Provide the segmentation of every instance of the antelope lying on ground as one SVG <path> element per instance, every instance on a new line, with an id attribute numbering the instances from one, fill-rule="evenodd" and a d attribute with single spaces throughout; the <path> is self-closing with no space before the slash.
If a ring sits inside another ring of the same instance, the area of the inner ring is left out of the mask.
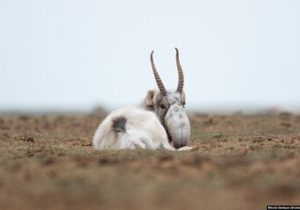
<path id="1" fill-rule="evenodd" d="M 109 149 L 132 149 L 136 148 L 151 149 L 184 150 L 189 150 L 193 148 L 186 146 L 190 133 L 190 123 L 184 108 L 185 104 L 185 94 L 183 90 L 184 82 L 184 78 L 182 68 L 179 59 L 179 53 L 176 47 L 176 61 L 178 73 L 178 85 L 176 91 L 167 90 L 163 84 L 157 71 L 153 59 L 153 50 L 151 53 L 150 59 L 153 72 L 159 90 L 149 90 L 146 97 L 141 105 L 136 107 L 127 107 L 114 111 L 107 116 L 99 126 L 93 138 L 93 147 L 100 150 Z M 171 146 L 172 143 L 174 147 Z"/>

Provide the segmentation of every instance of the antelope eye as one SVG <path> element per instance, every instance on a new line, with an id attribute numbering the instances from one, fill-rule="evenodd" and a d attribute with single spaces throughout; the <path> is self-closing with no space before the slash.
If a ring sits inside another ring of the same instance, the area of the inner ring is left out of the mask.
<path id="1" fill-rule="evenodd" d="M 164 104 L 160 104 L 160 108 L 163 109 L 167 108 L 166 107 Z"/>

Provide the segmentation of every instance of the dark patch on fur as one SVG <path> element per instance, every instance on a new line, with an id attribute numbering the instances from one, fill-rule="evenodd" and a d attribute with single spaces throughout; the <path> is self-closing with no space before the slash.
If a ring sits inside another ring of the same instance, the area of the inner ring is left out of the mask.
<path id="1" fill-rule="evenodd" d="M 125 128 L 127 120 L 124 116 L 120 116 L 122 117 L 118 117 L 114 119 L 113 118 L 113 122 L 112 127 L 113 129 L 116 133 L 121 132 L 126 132 L 126 126 Z"/>

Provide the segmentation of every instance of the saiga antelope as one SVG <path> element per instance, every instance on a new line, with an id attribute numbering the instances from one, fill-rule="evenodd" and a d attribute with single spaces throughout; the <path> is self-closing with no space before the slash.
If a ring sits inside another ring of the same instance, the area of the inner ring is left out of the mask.
<path id="1" fill-rule="evenodd" d="M 178 74 L 178 83 L 176 91 L 167 90 L 162 81 L 155 66 L 153 59 L 153 55 L 154 51 L 151 52 L 150 59 L 152 70 L 159 90 L 149 90 L 146 97 L 141 105 L 133 107 L 125 107 L 112 112 L 105 118 L 96 130 L 93 140 L 93 147 L 100 150 L 109 149 L 132 149 L 136 148 L 151 149 L 184 150 L 189 150 L 193 148 L 186 146 L 190 135 L 190 123 L 184 107 L 186 102 L 185 95 L 183 90 L 184 84 L 184 77 L 179 58 L 179 53 L 176 47 L 176 62 Z M 174 147 L 171 146 L 172 143 Z"/>

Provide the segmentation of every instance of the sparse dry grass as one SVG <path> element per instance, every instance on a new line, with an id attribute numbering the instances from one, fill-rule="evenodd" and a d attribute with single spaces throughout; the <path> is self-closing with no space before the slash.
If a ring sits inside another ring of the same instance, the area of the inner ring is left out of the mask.
<path id="1" fill-rule="evenodd" d="M 266 204 L 299 204 L 300 198 L 300 116 L 283 113 L 279 114 L 267 114 L 247 115 L 237 114 L 226 116 L 218 116 L 202 114 L 191 114 L 192 136 L 190 144 L 199 146 L 198 151 L 186 152 L 150 151 L 137 150 L 131 151 L 95 151 L 91 146 L 91 139 L 95 129 L 103 116 L 93 115 L 79 115 L 63 116 L 59 115 L 29 116 L 25 115 L 0 117 L 0 209 L 20 209 L 24 210 L 41 209 L 73 209 L 144 209 L 148 210 L 183 209 L 265 209 Z"/>

